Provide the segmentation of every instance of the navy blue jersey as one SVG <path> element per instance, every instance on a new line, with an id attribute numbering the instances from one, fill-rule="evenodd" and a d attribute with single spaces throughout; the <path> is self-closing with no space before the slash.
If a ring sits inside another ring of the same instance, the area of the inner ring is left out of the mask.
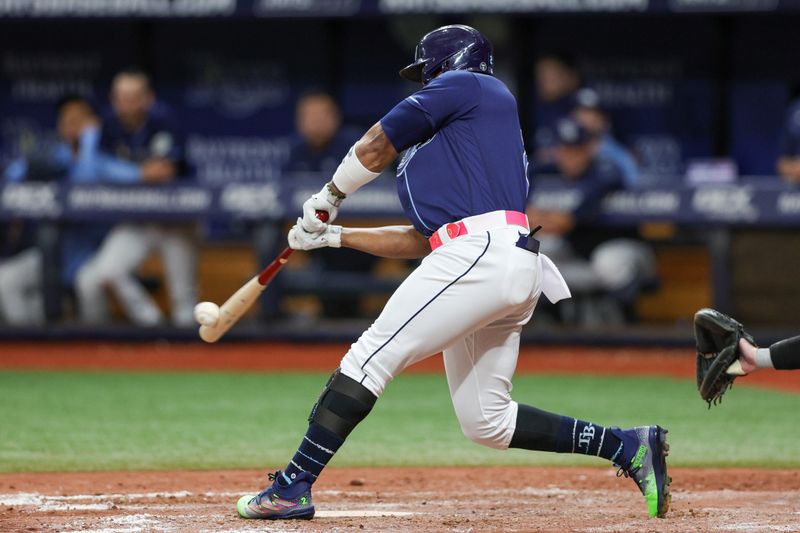
<path id="1" fill-rule="evenodd" d="M 338 130 L 333 138 L 325 147 L 318 151 L 313 150 L 304 139 L 298 136 L 292 140 L 288 159 L 283 168 L 284 172 L 318 172 L 330 175 L 334 173 L 344 156 L 360 137 L 360 131 L 353 128 L 343 127 Z"/>
<path id="2" fill-rule="evenodd" d="M 603 198 L 608 193 L 623 188 L 624 184 L 624 169 L 618 160 L 611 158 L 600 152 L 596 156 L 582 176 L 572 182 L 572 186 L 581 191 L 581 201 L 574 211 L 575 215 L 585 219 L 595 215 L 599 212 Z"/>
<path id="3" fill-rule="evenodd" d="M 138 164 L 152 158 L 165 158 L 177 164 L 179 177 L 185 177 L 189 172 L 185 159 L 184 137 L 172 119 L 170 113 L 163 107 L 159 105 L 153 105 L 143 126 L 135 132 L 127 131 L 113 112 L 104 118 L 101 142 L 101 150 L 122 160 L 133 162 Z"/>
<path id="4" fill-rule="evenodd" d="M 528 191 L 527 160 L 523 144 L 515 99 L 503 83 L 492 76 L 464 71 L 449 71 L 437 77 L 419 91 L 403 100 L 380 121 L 384 131 L 398 152 L 408 149 L 398 168 L 398 190 L 404 211 L 419 232 L 429 236 L 443 225 L 467 217 L 498 210 L 524 211 Z"/>

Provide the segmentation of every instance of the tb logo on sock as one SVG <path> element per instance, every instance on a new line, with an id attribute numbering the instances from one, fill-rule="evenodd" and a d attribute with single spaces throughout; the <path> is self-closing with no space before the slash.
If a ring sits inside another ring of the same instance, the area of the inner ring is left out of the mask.
<path id="1" fill-rule="evenodd" d="M 584 427 L 582 431 L 579 436 L 579 447 L 584 447 L 588 448 L 592 441 L 595 435 L 595 427 L 590 423 Z"/>

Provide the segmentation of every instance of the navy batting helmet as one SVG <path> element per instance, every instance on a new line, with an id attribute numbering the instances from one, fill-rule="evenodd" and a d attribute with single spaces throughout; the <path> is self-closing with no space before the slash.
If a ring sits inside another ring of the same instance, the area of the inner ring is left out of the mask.
<path id="1" fill-rule="evenodd" d="M 400 71 L 401 77 L 416 82 L 426 84 L 437 75 L 442 72 L 453 70 L 465 70 L 489 74 L 493 74 L 493 53 L 492 46 L 488 39 L 477 30 L 465 25 L 449 25 L 437 29 L 423 36 L 416 47 L 415 56 L 415 61 Z"/>

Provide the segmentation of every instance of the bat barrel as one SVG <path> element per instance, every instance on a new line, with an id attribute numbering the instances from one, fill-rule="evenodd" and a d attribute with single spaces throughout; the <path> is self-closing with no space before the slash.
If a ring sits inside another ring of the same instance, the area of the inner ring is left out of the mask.
<path id="1" fill-rule="evenodd" d="M 212 326 L 200 326 L 198 333 L 202 340 L 209 343 L 215 342 L 231 328 L 247 311 L 258 298 L 265 288 L 259 281 L 259 277 L 255 276 L 239 289 L 220 306 L 220 316 L 217 322 Z"/>

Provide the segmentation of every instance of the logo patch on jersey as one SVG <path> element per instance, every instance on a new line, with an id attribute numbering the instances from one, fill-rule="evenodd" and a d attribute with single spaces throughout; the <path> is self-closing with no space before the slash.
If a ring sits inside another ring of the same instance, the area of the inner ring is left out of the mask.
<path id="1" fill-rule="evenodd" d="M 449 238 L 452 239 L 456 237 L 460 234 L 460 228 L 458 224 L 453 223 L 446 225 L 446 231 Z"/>

